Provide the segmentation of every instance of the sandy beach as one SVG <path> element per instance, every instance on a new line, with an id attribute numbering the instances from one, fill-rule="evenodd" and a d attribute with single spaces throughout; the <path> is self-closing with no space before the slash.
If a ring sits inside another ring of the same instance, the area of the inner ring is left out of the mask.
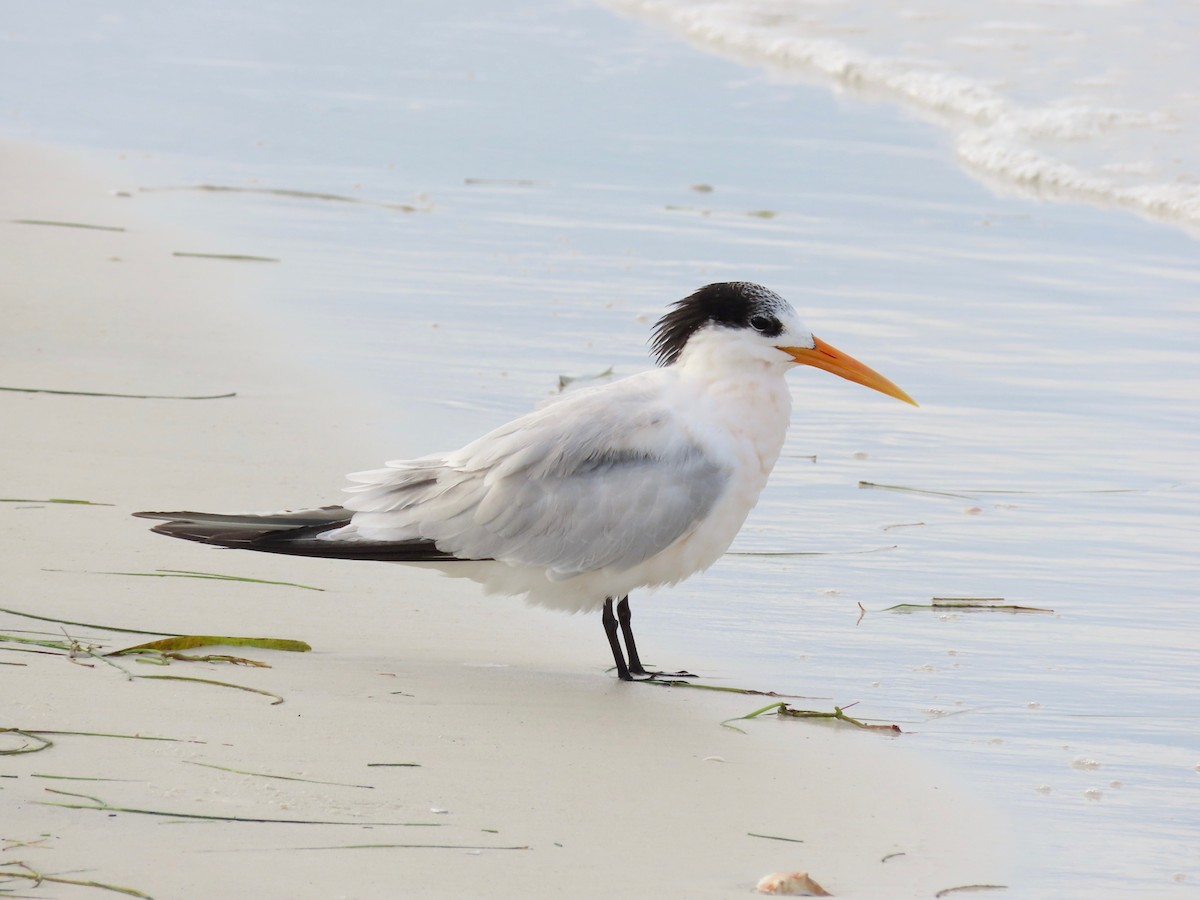
<path id="1" fill-rule="evenodd" d="M 304 368 L 252 301 L 270 264 L 174 255 L 204 242 L 138 215 L 135 202 L 84 162 L 32 147 L 3 147 L 5 305 L 1 383 L 3 387 L 189 397 L 237 393 L 221 400 L 141 399 L 0 391 L 3 407 L 3 634 L 79 644 L 75 654 L 35 644 L 3 644 L 1 724 L 54 742 L 44 750 L 28 735 L 1 734 L 0 851 L 4 887 L 26 896 L 94 896 L 98 888 L 30 879 L 30 873 L 131 889 L 156 898 L 214 897 L 742 897 L 768 872 L 805 870 L 836 896 L 905 898 L 966 884 L 1003 884 L 1010 865 L 1006 825 L 948 772 L 935 770 L 894 738 L 838 724 L 764 718 L 725 729 L 720 722 L 764 706 L 767 698 L 619 683 L 608 673 L 600 624 L 481 597 L 474 587 L 395 567 L 210 551 L 152 535 L 133 510 L 181 506 L 231 510 L 335 502 L 342 474 L 388 458 L 371 401 L 359 401 L 333 376 Z M 153 639 L 92 626 L 164 633 L 290 638 L 311 643 L 309 654 L 232 647 L 195 650 L 249 657 L 270 667 L 176 661 L 164 667 L 96 654 Z M 179 577 L 138 577 L 183 570 L 318 587 Z M 271 696 L 193 681 L 149 680 L 148 675 L 208 679 L 268 692 Z M 702 669 L 704 659 L 659 661 Z"/>

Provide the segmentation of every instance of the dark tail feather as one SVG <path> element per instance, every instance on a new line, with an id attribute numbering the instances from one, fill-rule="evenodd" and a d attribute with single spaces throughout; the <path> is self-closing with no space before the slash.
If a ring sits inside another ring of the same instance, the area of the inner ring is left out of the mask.
<path id="1" fill-rule="evenodd" d="M 152 529 L 156 533 L 222 547 L 294 555 L 330 558 L 412 562 L 446 560 L 454 557 L 437 549 L 432 541 L 419 540 L 398 542 L 342 541 L 320 540 L 319 535 L 350 523 L 351 513 L 342 507 L 332 506 L 316 509 L 265 515 L 233 515 L 192 512 L 136 512 L 135 517 L 164 520 Z"/>

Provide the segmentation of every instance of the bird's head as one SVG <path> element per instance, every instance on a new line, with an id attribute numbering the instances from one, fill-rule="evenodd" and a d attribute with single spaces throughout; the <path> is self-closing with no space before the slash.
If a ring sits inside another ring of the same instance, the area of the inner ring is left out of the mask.
<path id="1" fill-rule="evenodd" d="M 734 356 L 785 368 L 797 365 L 808 365 L 827 371 L 914 405 L 915 401 L 895 384 L 857 360 L 816 337 L 805 327 L 790 304 L 776 293 L 761 285 L 748 282 L 711 283 L 676 303 L 657 322 L 652 339 L 652 350 L 658 365 L 667 366 L 677 363 L 686 353 L 712 351 L 718 346 L 724 357 Z"/>

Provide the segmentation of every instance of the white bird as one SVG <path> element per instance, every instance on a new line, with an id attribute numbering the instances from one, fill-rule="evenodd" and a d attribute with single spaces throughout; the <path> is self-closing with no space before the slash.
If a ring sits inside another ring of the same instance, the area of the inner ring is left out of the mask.
<path id="1" fill-rule="evenodd" d="M 871 369 L 812 335 L 786 300 L 760 284 L 735 282 L 710 284 L 674 304 L 656 325 L 651 345 L 658 367 L 617 381 L 560 395 L 454 452 L 388 462 L 384 468 L 352 474 L 351 498 L 343 505 L 266 515 L 226 515 L 185 512 L 140 512 L 138 516 L 166 520 L 153 531 L 218 546 L 295 555 L 417 563 L 480 582 L 487 592 L 525 596 L 530 603 L 576 612 L 603 610 L 603 623 L 620 679 L 650 674 L 641 663 L 632 632 L 628 596 L 633 589 L 672 585 L 711 565 L 728 549 L 763 489 L 781 451 L 791 412 L 791 395 L 784 375 L 798 365 L 814 366 L 915 405 L 905 392 Z M 618 623 L 625 641 L 624 655 L 618 637 Z"/>

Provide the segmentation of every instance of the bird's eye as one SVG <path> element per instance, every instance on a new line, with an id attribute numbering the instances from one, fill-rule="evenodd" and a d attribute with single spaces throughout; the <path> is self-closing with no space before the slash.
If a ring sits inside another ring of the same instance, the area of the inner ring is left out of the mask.
<path id="1" fill-rule="evenodd" d="M 756 315 L 750 318 L 749 323 L 752 328 L 762 333 L 778 333 L 779 323 L 771 317 L 759 315 Z"/>

